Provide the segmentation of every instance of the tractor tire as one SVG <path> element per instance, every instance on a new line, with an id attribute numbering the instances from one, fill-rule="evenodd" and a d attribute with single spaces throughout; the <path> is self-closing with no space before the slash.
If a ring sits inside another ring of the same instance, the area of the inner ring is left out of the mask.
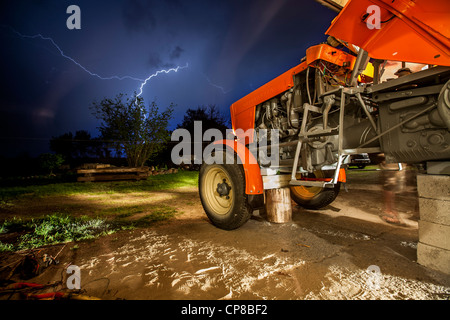
<path id="1" fill-rule="evenodd" d="M 199 176 L 199 193 L 202 205 L 211 223 L 220 229 L 231 230 L 239 228 L 250 219 L 252 212 L 252 208 L 249 203 L 247 194 L 245 192 L 245 177 L 242 165 L 238 164 L 207 164 L 203 163 L 200 169 Z"/>
<path id="2" fill-rule="evenodd" d="M 301 186 L 291 186 L 291 198 L 300 206 L 305 208 L 314 210 L 322 208 L 332 203 L 336 198 L 339 193 L 340 187 L 340 183 L 338 183 L 332 188 L 313 187 Z M 313 175 L 317 178 L 326 178 L 331 175 L 325 171 L 316 171 Z"/>

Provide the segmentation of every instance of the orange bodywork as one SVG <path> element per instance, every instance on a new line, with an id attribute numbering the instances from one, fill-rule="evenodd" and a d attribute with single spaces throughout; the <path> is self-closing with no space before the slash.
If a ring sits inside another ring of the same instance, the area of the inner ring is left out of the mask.
<path id="1" fill-rule="evenodd" d="M 338 182 L 341 182 L 345 183 L 346 181 L 346 170 L 343 168 L 342 167 L 339 171 L 338 180 Z"/>
<path id="2" fill-rule="evenodd" d="M 315 61 L 319 60 L 323 60 L 334 64 L 340 66 L 346 66 L 352 69 L 356 60 L 355 56 L 349 55 L 349 54 L 337 49 L 325 44 L 316 45 L 311 47 L 306 50 L 306 63 L 311 66 Z"/>
<path id="3" fill-rule="evenodd" d="M 402 61 L 435 65 L 450 66 L 450 0 L 356 0 L 349 2 L 333 21 L 326 34 L 358 46 L 367 51 L 372 58 L 384 60 Z M 377 5 L 380 9 L 380 28 L 369 28 L 367 23 L 373 22 L 373 11 L 367 12 L 370 5 Z"/>
<path id="4" fill-rule="evenodd" d="M 233 130 L 241 129 L 244 131 L 254 128 L 255 112 L 256 105 L 268 100 L 286 91 L 294 86 L 294 75 L 299 73 L 307 68 L 306 62 L 305 62 L 291 69 L 242 98 L 231 105 L 230 110 Z M 253 143 L 253 133 L 248 136 L 249 141 L 245 141 L 245 143 Z M 245 138 L 240 136 L 236 136 L 240 139 Z"/>
<path id="5" fill-rule="evenodd" d="M 230 110 L 233 130 L 242 129 L 244 132 L 254 128 L 255 114 L 255 109 L 257 105 L 268 100 L 294 87 L 294 76 L 303 71 L 309 66 L 314 64 L 318 60 L 329 62 L 341 67 L 346 70 L 352 70 L 356 59 L 354 56 L 325 44 L 321 44 L 309 48 L 306 52 L 306 61 L 294 67 L 242 98 L 231 105 Z M 253 134 L 245 136 L 245 143 L 246 144 L 253 142 Z M 238 134 L 238 140 L 244 138 Z"/>
<path id="6" fill-rule="evenodd" d="M 351 74 L 350 70 L 353 70 L 356 61 L 356 57 L 352 55 L 337 49 L 326 44 L 319 44 L 321 45 L 312 46 L 306 50 L 306 61 L 309 66 L 314 66 L 316 61 L 322 61 L 330 63 L 341 68 L 333 73 L 334 78 L 342 79 L 341 85 L 345 85 L 346 80 Z M 361 75 L 359 81 L 364 83 L 373 82 L 373 67 L 371 63 L 368 63 L 367 67 Z M 321 70 L 322 68 L 320 64 L 315 66 Z"/>
<path id="7" fill-rule="evenodd" d="M 246 146 L 236 140 L 221 140 L 219 141 L 215 141 L 214 144 L 224 144 L 235 152 L 238 156 L 242 163 L 244 170 L 246 186 L 245 194 L 263 194 L 264 192 L 263 182 L 259 165 L 256 159 Z"/>

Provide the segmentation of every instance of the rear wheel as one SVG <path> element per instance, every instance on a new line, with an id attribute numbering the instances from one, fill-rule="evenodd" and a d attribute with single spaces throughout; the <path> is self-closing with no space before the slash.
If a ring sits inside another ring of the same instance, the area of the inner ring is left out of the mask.
<path id="1" fill-rule="evenodd" d="M 338 194 L 340 189 L 340 183 L 338 183 L 332 188 L 313 187 L 303 186 L 291 186 L 291 198 L 299 205 L 305 208 L 310 209 L 319 209 L 324 207 L 328 205 L 334 201 Z M 325 171 L 317 171 L 307 177 L 310 178 L 330 178 L 332 175 L 332 171 L 329 172 Z"/>
<path id="2" fill-rule="evenodd" d="M 213 224 L 219 228 L 227 230 L 235 229 L 241 226 L 247 222 L 251 216 L 252 210 L 248 202 L 248 197 L 245 193 L 245 178 L 242 166 L 238 164 L 203 164 L 200 169 L 199 176 L 199 192 L 201 201 L 204 209 L 208 217 Z"/>

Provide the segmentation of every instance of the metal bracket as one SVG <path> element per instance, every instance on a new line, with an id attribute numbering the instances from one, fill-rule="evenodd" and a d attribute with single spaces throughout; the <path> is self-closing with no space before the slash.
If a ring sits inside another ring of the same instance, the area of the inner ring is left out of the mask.
<path id="1" fill-rule="evenodd" d="M 346 154 L 343 149 L 343 130 L 344 118 L 345 94 L 355 94 L 360 92 L 358 91 L 350 90 L 342 87 L 337 90 L 333 90 L 333 94 L 340 91 L 340 106 L 339 123 L 338 127 L 317 131 L 309 134 L 305 132 L 306 128 L 307 118 L 309 111 L 313 111 L 318 113 L 322 113 L 320 109 L 308 104 L 304 104 L 304 112 L 301 129 L 299 135 L 299 139 L 297 145 L 294 159 L 294 163 L 292 168 L 290 185 L 312 186 L 319 187 L 332 187 L 338 182 L 340 169 Z M 297 180 L 296 176 L 302 143 L 308 136 L 323 134 L 335 134 L 338 133 L 338 159 L 335 171 L 331 181 L 303 181 Z"/>

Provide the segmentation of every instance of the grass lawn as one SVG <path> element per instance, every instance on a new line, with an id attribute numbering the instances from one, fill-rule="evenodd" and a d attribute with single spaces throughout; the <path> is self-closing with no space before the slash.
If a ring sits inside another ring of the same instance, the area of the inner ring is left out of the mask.
<path id="1" fill-rule="evenodd" d="M 197 185 L 198 176 L 198 172 L 192 171 L 180 171 L 176 174 L 172 174 L 151 176 L 146 180 L 136 181 L 94 182 L 92 183 L 72 182 L 52 183 L 44 184 L 42 180 L 35 184 L 30 184 L 25 181 L 14 181 L 15 186 L 6 186 L 0 187 L 0 200 L 2 204 L 9 201 L 18 199 L 20 197 L 27 196 L 37 197 L 35 198 L 50 196 L 67 196 L 81 194 L 106 194 L 138 192 L 162 190 L 169 190 L 185 186 L 192 186 Z"/>
<path id="2" fill-rule="evenodd" d="M 32 181 L 12 181 L 8 187 L 2 180 L 4 186 L 0 187 L 0 251 L 12 251 L 39 247 L 45 245 L 96 238 L 101 235 L 110 234 L 120 230 L 148 226 L 156 222 L 166 220 L 182 213 L 185 207 L 193 204 L 192 198 L 198 179 L 198 172 L 188 171 L 180 171 L 175 174 L 150 176 L 147 180 L 136 181 L 104 182 L 72 182 Z"/>

